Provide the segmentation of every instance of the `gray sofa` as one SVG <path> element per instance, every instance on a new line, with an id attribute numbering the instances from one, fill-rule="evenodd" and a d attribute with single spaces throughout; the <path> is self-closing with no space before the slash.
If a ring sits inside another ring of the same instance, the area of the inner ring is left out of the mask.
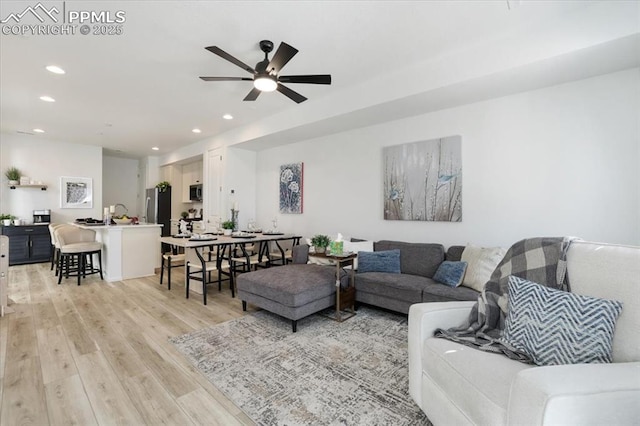
<path id="1" fill-rule="evenodd" d="M 442 244 L 413 243 L 390 241 L 374 242 L 374 251 L 400 249 L 401 273 L 368 272 L 355 274 L 356 304 L 366 304 L 408 314 L 410 305 L 425 302 L 458 301 L 476 301 L 479 293 L 473 289 L 462 287 L 453 288 L 436 282 L 432 279 L 440 264 L 445 260 L 459 261 L 461 257 L 464 246 L 451 246 L 446 253 Z M 237 296 L 242 300 L 243 310 L 247 310 L 247 302 L 289 319 L 292 321 L 292 330 L 296 332 L 298 320 L 333 305 L 335 301 L 335 266 L 307 265 L 308 253 L 308 245 L 299 245 L 293 248 L 293 264 L 240 274 L 237 280 Z M 348 286 L 348 275 L 343 271 L 341 275 L 341 286 Z"/>
<path id="2" fill-rule="evenodd" d="M 371 272 L 357 273 L 355 278 L 356 294 L 356 302 L 375 306 L 407 314 L 412 304 L 425 302 L 462 301 L 476 301 L 479 293 L 473 289 L 461 286 L 453 288 L 436 282 L 432 279 L 439 266 L 444 260 L 459 261 L 465 246 L 452 246 L 445 252 L 443 245 L 430 243 L 412 243 L 383 240 L 374 243 L 374 251 L 400 249 L 401 273 Z"/>

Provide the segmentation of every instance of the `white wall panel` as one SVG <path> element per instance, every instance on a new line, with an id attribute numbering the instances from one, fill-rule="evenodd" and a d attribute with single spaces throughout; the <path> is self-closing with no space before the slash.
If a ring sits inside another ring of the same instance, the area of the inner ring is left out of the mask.
<path id="1" fill-rule="evenodd" d="M 80 217 L 102 218 L 102 187 L 103 183 L 102 170 L 102 148 L 100 147 L 53 141 L 36 136 L 3 133 L 1 137 L 0 152 L 0 168 L 2 172 L 2 183 L 0 187 L 0 212 L 10 214 L 26 220 L 32 220 L 32 210 L 37 209 L 51 209 L 53 222 L 68 222 Z M 60 180 L 61 176 L 92 178 L 93 187 L 93 209 L 60 209 Z M 4 171 L 11 166 L 16 166 L 24 175 L 48 185 L 48 191 L 43 191 L 34 188 L 8 189 Z"/>
<path id="2" fill-rule="evenodd" d="M 445 110 L 258 152 L 257 161 L 257 219 L 264 228 L 276 213 L 280 218 L 280 228 L 308 236 L 318 233 L 343 234 L 362 238 L 441 242 L 447 245 L 468 243 L 508 246 L 519 239 L 534 236 L 574 235 L 590 240 L 640 245 L 640 179 L 639 150 L 640 70 L 633 69 L 607 75 Z M 392 221 L 383 221 L 382 202 L 382 147 L 452 135 L 462 135 L 463 189 L 463 219 L 461 223 Z M 280 164 L 304 161 L 304 213 L 300 215 L 279 215 L 278 210 L 278 176 Z"/>

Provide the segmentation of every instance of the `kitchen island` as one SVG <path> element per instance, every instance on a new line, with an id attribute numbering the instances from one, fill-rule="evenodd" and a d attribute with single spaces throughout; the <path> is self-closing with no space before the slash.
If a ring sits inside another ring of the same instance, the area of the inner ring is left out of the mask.
<path id="1" fill-rule="evenodd" d="M 96 240 L 103 243 L 102 254 L 102 267 L 105 280 L 110 282 L 155 275 L 155 268 L 160 267 L 160 241 L 162 224 L 115 225 L 102 225 L 96 226 L 73 223 L 73 225 L 85 229 L 90 229 L 96 231 Z"/>

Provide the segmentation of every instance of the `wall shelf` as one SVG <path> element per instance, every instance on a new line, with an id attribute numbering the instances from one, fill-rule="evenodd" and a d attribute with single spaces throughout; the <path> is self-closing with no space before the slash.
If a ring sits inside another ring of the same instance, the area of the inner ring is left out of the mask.
<path id="1" fill-rule="evenodd" d="M 47 190 L 47 185 L 41 184 L 29 184 L 27 185 L 9 185 L 10 190 L 11 189 L 22 188 L 38 188 L 42 190 L 43 191 Z"/>

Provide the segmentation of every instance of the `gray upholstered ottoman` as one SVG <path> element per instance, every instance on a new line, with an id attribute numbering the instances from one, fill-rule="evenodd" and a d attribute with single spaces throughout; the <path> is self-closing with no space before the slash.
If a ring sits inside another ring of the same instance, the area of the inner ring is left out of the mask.
<path id="1" fill-rule="evenodd" d="M 336 277 L 335 268 L 318 265 L 298 264 L 284 265 L 241 274 L 237 279 L 237 292 L 245 311 L 247 302 L 291 320 L 293 332 L 297 330 L 297 320 L 327 308 L 335 305 Z"/>

